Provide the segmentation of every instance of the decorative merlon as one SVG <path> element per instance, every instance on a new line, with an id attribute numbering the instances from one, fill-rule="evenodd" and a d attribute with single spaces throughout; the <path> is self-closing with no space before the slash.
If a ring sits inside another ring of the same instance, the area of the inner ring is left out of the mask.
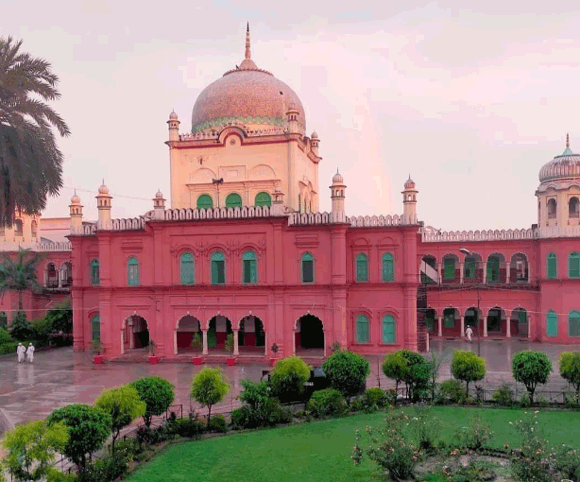
<path id="1" fill-rule="evenodd" d="M 456 241 L 465 242 L 517 240 L 525 240 L 568 237 L 580 237 L 580 226 L 567 226 L 565 227 L 546 227 L 531 229 L 486 230 L 466 231 L 443 231 L 437 230 L 431 227 L 425 227 L 421 232 L 423 242 L 452 242 Z"/>
<path id="2" fill-rule="evenodd" d="M 5 252 L 15 252 L 21 249 L 29 249 L 35 252 L 62 252 L 71 251 L 72 249 L 71 243 L 67 241 L 61 242 L 41 241 L 39 242 L 6 243 L 0 244 L 0 251 Z"/>

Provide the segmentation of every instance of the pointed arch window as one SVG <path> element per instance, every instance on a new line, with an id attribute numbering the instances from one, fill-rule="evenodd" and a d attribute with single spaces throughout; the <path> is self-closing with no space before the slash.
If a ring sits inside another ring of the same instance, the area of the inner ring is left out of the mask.
<path id="1" fill-rule="evenodd" d="M 580 278 L 580 256 L 578 252 L 572 252 L 569 256 L 569 278 Z"/>
<path id="2" fill-rule="evenodd" d="M 127 266 L 127 278 L 128 286 L 140 286 L 139 260 L 135 257 L 131 257 L 128 261 Z"/>
<path id="3" fill-rule="evenodd" d="M 91 319 L 92 337 L 92 341 L 95 342 L 100 342 L 101 338 L 100 327 L 100 315 L 98 314 L 94 314 Z"/>
<path id="4" fill-rule="evenodd" d="M 389 344 L 396 344 L 396 329 L 395 320 L 392 315 L 387 314 L 383 316 L 382 323 L 382 343 Z"/>
<path id="5" fill-rule="evenodd" d="M 546 333 L 548 337 L 557 337 L 558 333 L 558 317 L 556 313 L 554 311 L 550 310 L 547 315 L 546 329 Z"/>
<path id="6" fill-rule="evenodd" d="M 498 282 L 500 278 L 500 260 L 498 256 L 489 256 L 487 264 L 487 282 Z"/>
<path id="7" fill-rule="evenodd" d="M 455 279 L 455 268 L 456 270 L 455 263 L 455 258 L 451 257 L 446 257 L 448 258 L 444 258 L 444 279 Z"/>
<path id="8" fill-rule="evenodd" d="M 394 282 L 394 256 L 390 253 L 384 253 L 382 257 L 382 282 Z"/>
<path id="9" fill-rule="evenodd" d="M 242 280 L 244 284 L 257 283 L 257 260 L 255 252 L 250 250 L 243 253 L 242 260 Z"/>
<path id="10" fill-rule="evenodd" d="M 209 209 L 213 208 L 213 201 L 210 195 L 206 194 L 203 194 L 198 197 L 197 202 L 197 209 Z"/>
<path id="11" fill-rule="evenodd" d="M 577 311 L 573 311 L 571 312 L 570 312 L 568 321 L 569 323 L 569 336 L 572 337 L 580 337 L 580 313 Z"/>
<path id="12" fill-rule="evenodd" d="M 557 276 L 557 258 L 556 254 L 550 252 L 547 256 L 547 278 L 550 279 L 555 279 Z"/>
<path id="13" fill-rule="evenodd" d="M 96 259 L 92 259 L 90 267 L 90 271 L 91 285 L 96 286 L 100 285 L 100 270 L 99 261 Z"/>
<path id="14" fill-rule="evenodd" d="M 314 261 L 312 256 L 310 253 L 306 253 L 302 256 L 301 263 L 301 275 L 302 283 L 314 283 L 314 271 L 313 267 Z"/>
<path id="15" fill-rule="evenodd" d="M 32 238 L 36 238 L 38 234 L 38 224 L 36 220 L 32 220 L 31 225 L 31 236 Z"/>
<path id="16" fill-rule="evenodd" d="M 579 218 L 579 212 L 580 214 L 579 207 L 579 201 L 578 197 L 571 197 L 569 201 L 569 218 Z"/>
<path id="17" fill-rule="evenodd" d="M 14 235 L 20 237 L 24 236 L 23 235 L 23 221 L 19 219 L 18 219 L 14 221 L 15 228 Z"/>
<path id="18" fill-rule="evenodd" d="M 464 279 L 473 280 L 476 278 L 476 258 L 474 257 L 466 257 L 465 259 L 464 270 Z"/>
<path id="19" fill-rule="evenodd" d="M 270 207 L 271 205 L 271 198 L 269 193 L 265 192 L 259 192 L 255 197 L 255 206 L 265 206 Z"/>
<path id="20" fill-rule="evenodd" d="M 226 201 L 226 207 L 229 208 L 242 207 L 242 199 L 240 195 L 236 193 L 232 193 L 227 196 Z"/>
<path id="21" fill-rule="evenodd" d="M 359 253 L 356 258 L 356 282 L 364 282 L 368 281 L 368 259 L 365 253 Z"/>
<path id="22" fill-rule="evenodd" d="M 370 343 L 370 334 L 369 321 L 366 315 L 362 314 L 359 314 L 356 319 L 356 343 Z"/>
<path id="23" fill-rule="evenodd" d="M 189 252 L 186 252 L 181 255 L 180 260 L 180 279 L 181 285 L 193 285 L 195 276 L 194 275 L 194 258 L 193 254 Z"/>
<path id="24" fill-rule="evenodd" d="M 548 219 L 555 219 L 557 214 L 557 204 L 556 200 L 552 198 L 553 199 L 549 199 L 547 204 L 548 210 Z"/>
<path id="25" fill-rule="evenodd" d="M 223 253 L 219 251 L 217 251 L 212 254 L 211 259 L 211 283 L 215 285 L 216 284 L 225 284 L 225 257 Z"/>

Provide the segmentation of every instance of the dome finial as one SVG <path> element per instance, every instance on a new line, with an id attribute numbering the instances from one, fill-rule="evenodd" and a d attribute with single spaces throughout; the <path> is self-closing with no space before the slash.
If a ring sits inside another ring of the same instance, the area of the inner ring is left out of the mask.
<path id="1" fill-rule="evenodd" d="M 249 22 L 247 22 L 246 40 L 245 47 L 245 57 L 246 59 L 250 59 L 251 58 L 250 41 L 250 33 Z"/>
<path id="2" fill-rule="evenodd" d="M 566 140 L 566 148 L 569 148 L 570 147 L 569 140 L 569 133 L 567 133 Z"/>

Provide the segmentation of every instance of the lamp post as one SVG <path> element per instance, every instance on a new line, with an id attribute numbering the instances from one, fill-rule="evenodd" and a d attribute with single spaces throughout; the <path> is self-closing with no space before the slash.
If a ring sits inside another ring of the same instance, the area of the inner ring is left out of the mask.
<path id="1" fill-rule="evenodd" d="M 480 316 L 480 291 L 479 280 L 477 280 L 476 288 L 477 290 L 477 301 L 476 328 L 477 336 L 478 356 L 481 356 L 480 333 L 480 324 L 479 320 Z M 459 251 L 466 256 L 473 256 L 472 252 L 465 248 L 460 248 Z M 476 275 L 477 277 L 477 272 Z M 465 275 L 464 278 L 465 280 Z"/>

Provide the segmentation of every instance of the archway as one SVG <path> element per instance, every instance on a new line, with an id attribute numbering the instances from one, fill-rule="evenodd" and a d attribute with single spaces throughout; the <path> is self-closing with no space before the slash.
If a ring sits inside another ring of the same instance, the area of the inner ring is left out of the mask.
<path id="1" fill-rule="evenodd" d="M 479 336 L 483 336 L 483 329 L 481 320 L 478 325 L 478 319 L 482 320 L 481 313 L 476 307 L 469 307 L 465 313 L 464 320 L 465 330 L 467 327 L 471 327 L 473 331 L 473 336 L 477 337 L 479 332 Z"/>
<path id="2" fill-rule="evenodd" d="M 488 335 L 499 335 L 506 336 L 506 325 L 505 312 L 499 307 L 495 307 L 490 309 L 486 320 L 487 326 L 487 331 Z"/>
<path id="3" fill-rule="evenodd" d="M 296 326 L 295 341 L 296 351 L 303 350 L 324 350 L 324 334 L 322 321 L 318 317 L 308 314 L 301 317 L 297 322 Z"/>
<path id="4" fill-rule="evenodd" d="M 506 283 L 506 263 L 504 255 L 498 252 L 488 255 L 486 266 L 486 283 Z"/>
<path id="5" fill-rule="evenodd" d="M 452 283 L 459 282 L 460 274 L 460 264 L 458 256 L 453 254 L 447 254 L 443 257 L 442 276 L 442 283 Z"/>
<path id="6" fill-rule="evenodd" d="M 459 313 L 457 309 L 452 307 L 450 307 L 443 310 L 443 321 L 442 332 L 443 336 L 460 336 L 461 330 Z"/>
<path id="7" fill-rule="evenodd" d="M 240 352 L 250 352 L 263 353 L 265 344 L 265 334 L 263 322 L 259 318 L 252 315 L 247 315 L 240 322 L 238 336 L 238 344 Z"/>
<path id="8" fill-rule="evenodd" d="M 517 253 L 511 257 L 510 266 L 510 283 L 528 283 L 529 277 L 528 263 L 526 255 L 521 253 Z"/>
<path id="9" fill-rule="evenodd" d="M 517 308 L 512 310 L 510 318 L 510 331 L 511 336 L 521 337 L 526 338 L 528 337 L 528 318 L 527 311 L 523 308 Z"/>
<path id="10" fill-rule="evenodd" d="M 138 349 L 147 347 L 149 344 L 149 333 L 147 321 L 142 317 L 138 315 L 132 315 L 125 320 L 124 350 Z"/>
<path id="11" fill-rule="evenodd" d="M 193 337 L 198 334 L 201 336 L 201 325 L 199 320 L 193 316 L 189 315 L 186 315 L 179 320 L 178 326 L 176 332 L 176 341 L 178 353 L 197 351 L 201 351 L 202 347 L 195 349 L 192 346 Z"/>
<path id="12" fill-rule="evenodd" d="M 224 350 L 226 339 L 228 335 L 233 333 L 231 321 L 226 317 L 222 315 L 217 315 L 210 319 L 207 337 L 208 349 L 213 350 Z"/>
<path id="13" fill-rule="evenodd" d="M 434 334 L 438 333 L 436 310 L 431 308 L 430 308 L 426 310 L 425 315 L 425 321 L 427 328 L 427 329 L 430 334 Z"/>

